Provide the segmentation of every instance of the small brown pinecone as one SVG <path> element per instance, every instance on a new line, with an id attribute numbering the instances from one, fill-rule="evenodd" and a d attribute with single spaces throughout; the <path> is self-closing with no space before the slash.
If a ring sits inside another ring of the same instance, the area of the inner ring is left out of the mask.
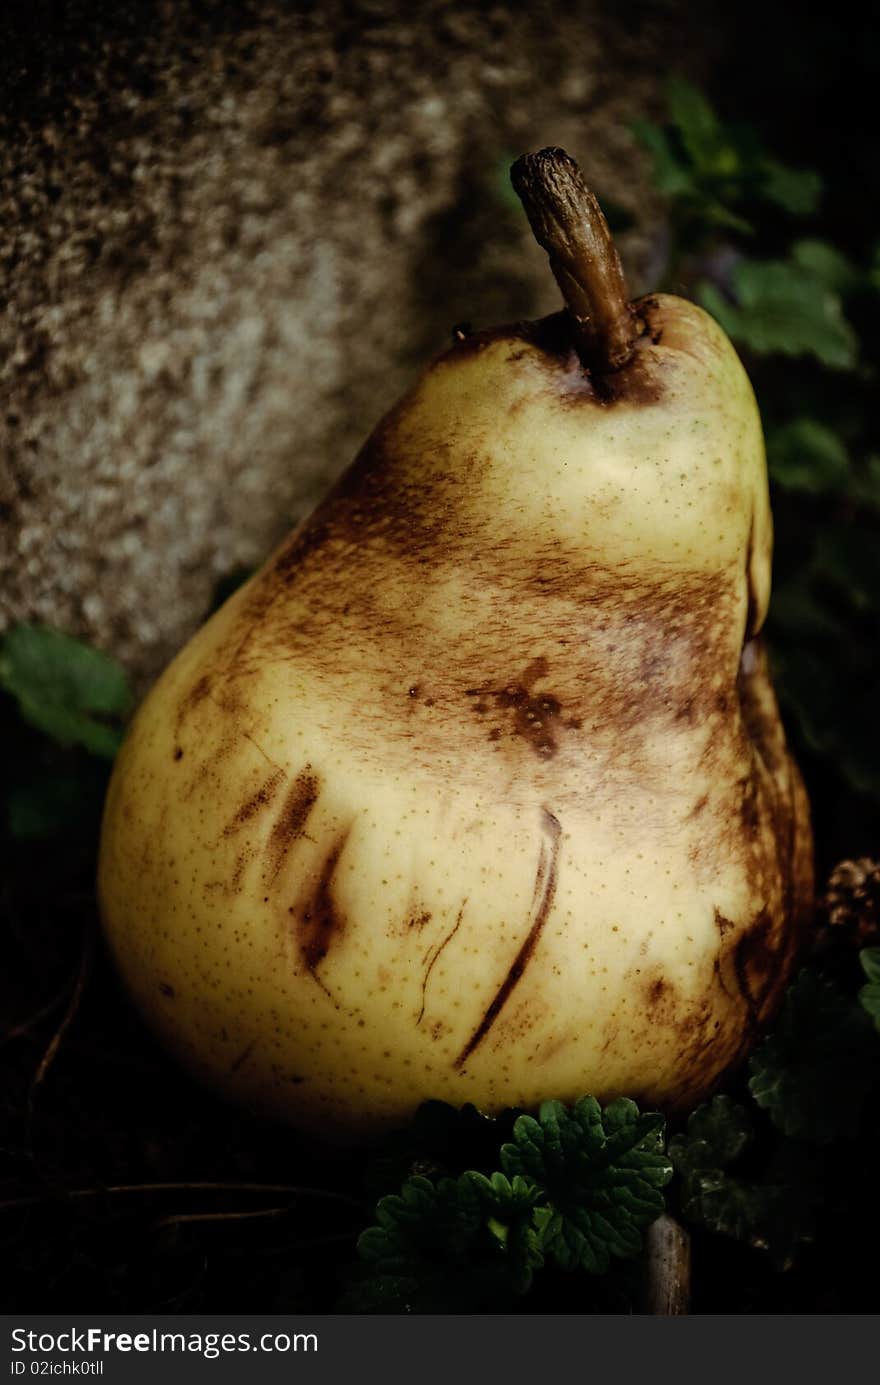
<path id="1" fill-rule="evenodd" d="M 819 915 L 822 925 L 830 930 L 846 930 L 855 946 L 861 947 L 877 942 L 880 937 L 880 861 L 864 857 L 856 860 L 842 860 L 831 872 L 826 890 L 820 901 Z"/>

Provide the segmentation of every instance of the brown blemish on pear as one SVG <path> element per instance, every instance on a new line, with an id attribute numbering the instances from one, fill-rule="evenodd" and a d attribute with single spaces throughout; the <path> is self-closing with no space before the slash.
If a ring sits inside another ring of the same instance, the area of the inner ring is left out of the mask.
<path id="1" fill-rule="evenodd" d="M 227 837 L 237 832 L 248 822 L 271 804 L 285 778 L 284 772 L 277 768 L 268 777 L 263 784 L 238 807 L 223 830 L 223 836 Z"/>
<path id="2" fill-rule="evenodd" d="M 540 847 L 536 872 L 532 910 L 528 930 L 489 1005 L 463 1049 L 455 1060 L 454 1067 L 459 1071 L 486 1037 L 521 979 L 536 950 L 555 895 L 558 879 L 558 859 L 561 828 L 558 818 L 545 807 L 541 811 L 543 836 Z"/>
<path id="3" fill-rule="evenodd" d="M 285 797 L 279 814 L 272 828 L 266 847 L 267 879 L 270 884 L 278 877 L 287 854 L 293 844 L 303 832 L 307 821 L 318 799 L 320 791 L 319 781 L 310 766 L 306 766 L 294 779 Z"/>

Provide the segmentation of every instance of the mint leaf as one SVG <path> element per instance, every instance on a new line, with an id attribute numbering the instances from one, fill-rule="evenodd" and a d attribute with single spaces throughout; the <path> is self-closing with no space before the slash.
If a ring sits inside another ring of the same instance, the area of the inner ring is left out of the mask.
<path id="1" fill-rule="evenodd" d="M 733 274 L 736 304 L 728 302 L 713 283 L 703 282 L 698 289 L 699 300 L 733 339 L 762 354 L 813 355 L 824 364 L 834 369 L 851 369 L 856 363 L 857 342 L 854 332 L 844 317 L 839 297 L 815 273 L 793 264 L 780 261 L 759 261 L 743 260 L 736 267 Z"/>
<path id="2" fill-rule="evenodd" d="M 31 725 L 61 745 L 80 745 L 93 754 L 112 760 L 121 740 L 121 720 L 131 707 L 132 695 L 124 672 L 113 658 L 47 626 L 19 624 L 8 630 L 0 646 L 0 686 L 16 699 L 21 715 Z"/>
<path id="3" fill-rule="evenodd" d="M 868 983 L 859 990 L 859 1000 L 866 1013 L 871 1017 L 878 1032 L 880 1032 L 880 947 L 862 949 L 859 959 Z"/>
<path id="4" fill-rule="evenodd" d="M 435 1182 L 418 1174 L 404 1181 L 400 1194 L 382 1197 L 376 1207 L 376 1225 L 365 1231 L 358 1240 L 358 1254 L 370 1267 L 384 1305 L 399 1301 L 415 1311 L 451 1310 L 463 1304 L 492 1301 L 529 1290 L 534 1272 L 544 1264 L 542 1238 L 532 1210 L 543 1195 L 528 1179 L 467 1171 L 457 1179 L 445 1178 Z M 360 1301 L 357 1311 L 381 1311 Z"/>
<path id="5" fill-rule="evenodd" d="M 869 1018 L 854 1000 L 842 993 L 834 983 L 805 968 L 788 989 L 775 1029 L 751 1055 L 749 1089 L 757 1104 L 768 1112 L 774 1125 L 785 1135 L 821 1145 L 842 1137 L 851 1138 L 859 1132 L 865 1100 L 875 1080 L 879 1054 Z"/>
<path id="6" fill-rule="evenodd" d="M 753 1127 L 750 1112 L 724 1095 L 718 1095 L 696 1109 L 689 1117 L 685 1133 L 676 1136 L 669 1142 L 669 1155 L 676 1174 L 683 1177 L 706 1170 L 723 1169 L 736 1161 L 750 1143 L 753 1135 Z"/>
<path id="7" fill-rule="evenodd" d="M 772 480 L 787 489 L 816 494 L 834 493 L 843 490 L 849 480 L 850 464 L 846 447 L 832 430 L 817 420 L 802 416 L 768 433 L 767 440 L 767 457 Z"/>
<path id="8" fill-rule="evenodd" d="M 710 1231 L 769 1252 L 778 1269 L 790 1266 L 800 1245 L 813 1239 L 815 1224 L 814 1212 L 819 1198 L 820 1165 L 809 1151 L 787 1142 L 775 1149 L 765 1166 L 747 1178 L 732 1169 L 753 1146 L 755 1131 L 750 1111 L 722 1094 L 697 1108 L 689 1118 L 685 1132 L 670 1140 L 669 1151 L 677 1177 L 681 1182 L 681 1208 L 685 1219 Z"/>
<path id="9" fill-rule="evenodd" d="M 507 1255 L 514 1291 L 525 1294 L 531 1286 L 534 1272 L 544 1266 L 543 1218 L 532 1216 L 533 1210 L 543 1197 L 543 1190 L 518 1174 L 511 1181 L 498 1171 L 489 1178 L 478 1172 L 470 1171 L 463 1175 L 478 1194 L 487 1211 L 487 1229 Z"/>
<path id="10" fill-rule="evenodd" d="M 753 1142 L 753 1125 L 748 1111 L 723 1095 L 700 1107 L 690 1116 L 686 1132 L 670 1141 L 670 1155 L 681 1186 L 681 1210 L 685 1219 L 710 1231 L 768 1252 L 780 1270 L 791 1265 L 800 1245 L 813 1239 L 815 1231 L 815 1209 L 819 1200 L 820 1165 L 810 1151 L 787 1142 L 776 1149 L 765 1167 L 749 1179 L 729 1170 Z"/>
<path id="11" fill-rule="evenodd" d="M 560 1102 L 542 1103 L 537 1118 L 523 1115 L 514 1124 L 513 1140 L 501 1148 L 501 1165 L 508 1177 L 524 1176 L 545 1190 L 550 1208 L 539 1221 L 545 1250 L 563 1269 L 583 1268 L 594 1274 L 607 1271 L 612 1256 L 627 1257 L 637 1254 L 642 1245 L 641 1230 L 663 1212 L 664 1200 L 660 1190 L 671 1178 L 671 1165 L 663 1150 L 663 1118 L 655 1113 L 641 1114 L 635 1103 L 623 1098 L 602 1109 L 594 1098 L 584 1097 L 569 1110 Z"/>

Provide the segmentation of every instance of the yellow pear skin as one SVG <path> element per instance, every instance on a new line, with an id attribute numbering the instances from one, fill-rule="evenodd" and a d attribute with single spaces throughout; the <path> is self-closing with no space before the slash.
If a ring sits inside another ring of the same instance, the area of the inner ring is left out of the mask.
<path id="1" fill-rule="evenodd" d="M 408 1119 L 424 1099 L 474 1103 L 487 1113 L 555 1098 L 631 1096 L 670 1111 L 695 1103 L 743 1056 L 773 1011 L 792 968 L 813 891 L 807 799 L 784 739 L 760 634 L 770 594 L 771 523 L 760 421 L 749 383 L 730 343 L 706 313 L 681 299 L 656 295 L 635 305 L 641 331 L 629 361 L 598 388 L 572 345 L 565 315 L 470 336 L 437 360 L 382 423 L 324 503 L 189 642 L 144 701 L 116 764 L 104 817 L 98 887 L 105 933 L 127 987 L 150 1024 L 190 1070 L 232 1097 L 329 1139 L 364 1137 Z"/>

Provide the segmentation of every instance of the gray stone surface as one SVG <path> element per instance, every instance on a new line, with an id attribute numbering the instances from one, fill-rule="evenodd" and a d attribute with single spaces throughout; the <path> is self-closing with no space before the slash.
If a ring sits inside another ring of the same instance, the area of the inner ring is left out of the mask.
<path id="1" fill-rule="evenodd" d="M 506 165 L 524 149 L 560 143 L 574 154 L 600 195 L 634 211 L 639 225 L 620 242 L 634 288 L 647 288 L 654 202 L 646 184 L 646 162 L 628 130 L 634 117 L 659 112 L 661 79 L 672 68 L 692 72 L 701 60 L 686 5 L 576 3 L 489 6 L 477 3 L 239 4 L 67 4 L 64 25 L 38 0 L 13 7 L 6 20 L 7 77 L 1 154 L 0 269 L 7 310 L 0 320 L 0 620 L 45 619 L 114 651 L 143 682 L 154 674 L 203 617 L 218 578 L 239 566 L 254 565 L 318 497 L 458 320 L 480 325 L 551 310 L 558 304 L 553 282 L 506 185 Z"/>

